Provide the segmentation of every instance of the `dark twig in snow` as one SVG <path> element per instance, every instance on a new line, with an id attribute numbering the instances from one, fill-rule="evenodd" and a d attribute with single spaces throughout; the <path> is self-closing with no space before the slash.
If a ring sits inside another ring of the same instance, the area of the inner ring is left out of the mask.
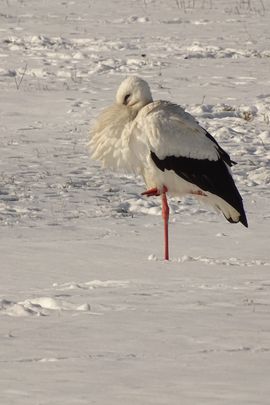
<path id="1" fill-rule="evenodd" d="M 19 80 L 18 81 L 15 75 L 14 78 L 17 90 L 19 90 L 20 87 L 26 72 L 27 68 L 27 63 L 26 63 L 23 71 L 21 76 Z"/>

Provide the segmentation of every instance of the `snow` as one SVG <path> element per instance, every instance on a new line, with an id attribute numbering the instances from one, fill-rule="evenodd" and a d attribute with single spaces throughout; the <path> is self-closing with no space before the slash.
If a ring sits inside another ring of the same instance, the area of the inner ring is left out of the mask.
<path id="1" fill-rule="evenodd" d="M 244 2 L 236 0 L 204 1 L 119 0 L 105 1 L 40 1 L 8 0 L 1 5 L 0 22 L 0 146 L 1 150 L 0 171 L 0 358 L 1 365 L 0 403 L 7 405 L 87 404 L 190 405 L 252 404 L 269 405 L 270 342 L 269 311 L 270 306 L 269 201 L 270 84 L 269 77 L 270 33 L 269 24 L 270 0 Z M 162 222 L 159 198 L 144 198 L 140 194 L 144 189 L 142 179 L 102 170 L 89 156 L 87 146 L 89 128 L 99 111 L 112 102 L 120 82 L 128 74 L 137 74 L 149 81 L 154 97 L 180 103 L 211 133 L 238 164 L 233 169 L 234 178 L 243 197 L 250 229 L 227 223 L 224 218 L 187 198 L 180 202 L 176 199 L 169 200 L 172 214 L 170 226 L 171 262 L 163 262 Z"/>

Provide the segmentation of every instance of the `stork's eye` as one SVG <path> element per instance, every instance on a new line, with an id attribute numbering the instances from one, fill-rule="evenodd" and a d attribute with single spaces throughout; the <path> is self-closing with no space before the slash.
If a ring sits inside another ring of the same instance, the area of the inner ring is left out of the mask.
<path id="1" fill-rule="evenodd" d="M 131 95 L 132 94 L 127 94 L 124 99 L 124 104 L 127 105 L 129 101 L 129 99 Z"/>

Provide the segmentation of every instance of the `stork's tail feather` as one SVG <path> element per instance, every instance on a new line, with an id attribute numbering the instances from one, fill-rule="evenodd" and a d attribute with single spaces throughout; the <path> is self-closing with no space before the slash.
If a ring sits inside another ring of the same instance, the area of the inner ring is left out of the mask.
<path id="1" fill-rule="evenodd" d="M 236 223 L 240 222 L 246 227 L 248 227 L 248 224 L 243 204 L 242 199 L 240 195 L 237 190 L 233 203 L 229 202 L 222 198 L 218 196 L 208 192 L 206 192 L 207 196 L 206 198 L 202 197 L 203 200 L 213 206 L 217 210 L 222 212 L 225 218 L 231 223 Z"/>
<path id="2" fill-rule="evenodd" d="M 240 222 L 241 223 L 246 227 L 248 228 L 248 223 L 244 209 L 242 210 L 241 210 L 239 218 L 237 220 L 230 216 L 231 217 L 227 217 L 223 211 L 223 213 L 226 219 L 231 223 L 236 223 Z"/>
<path id="3" fill-rule="evenodd" d="M 217 205 L 218 209 L 220 209 L 227 220 L 231 223 L 236 223 L 240 222 L 241 223 L 246 227 L 248 227 L 248 224 L 245 212 L 243 205 L 242 199 L 239 194 L 239 198 L 237 202 L 237 205 L 233 207 L 233 206 L 226 201 L 224 200 L 219 201 Z"/>

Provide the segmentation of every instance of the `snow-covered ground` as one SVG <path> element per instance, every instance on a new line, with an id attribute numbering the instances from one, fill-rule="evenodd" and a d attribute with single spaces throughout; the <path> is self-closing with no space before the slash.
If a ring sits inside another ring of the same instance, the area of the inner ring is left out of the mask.
<path id="1" fill-rule="evenodd" d="M 208 0 L 100 0 L 56 2 L 52 0 L 7 0 L 1 2 L 0 15 L 0 228 L 0 405 L 67 405 L 71 404 L 128 405 L 268 405 L 270 393 L 270 265 L 269 234 L 270 212 L 269 200 L 270 167 L 269 163 L 270 123 L 270 0 Z M 87 143 L 89 126 L 100 109 L 112 102 L 119 83 L 128 74 L 138 74 L 149 82 L 155 98 L 169 99 L 182 105 L 200 121 L 239 164 L 233 168 L 235 180 L 244 199 L 250 227 L 229 224 L 222 217 L 189 199 L 183 201 L 171 200 L 172 217 L 170 227 L 172 261 L 162 262 L 162 223 L 159 198 L 146 199 L 139 196 L 144 187 L 141 179 L 104 171 L 88 157 Z"/>

